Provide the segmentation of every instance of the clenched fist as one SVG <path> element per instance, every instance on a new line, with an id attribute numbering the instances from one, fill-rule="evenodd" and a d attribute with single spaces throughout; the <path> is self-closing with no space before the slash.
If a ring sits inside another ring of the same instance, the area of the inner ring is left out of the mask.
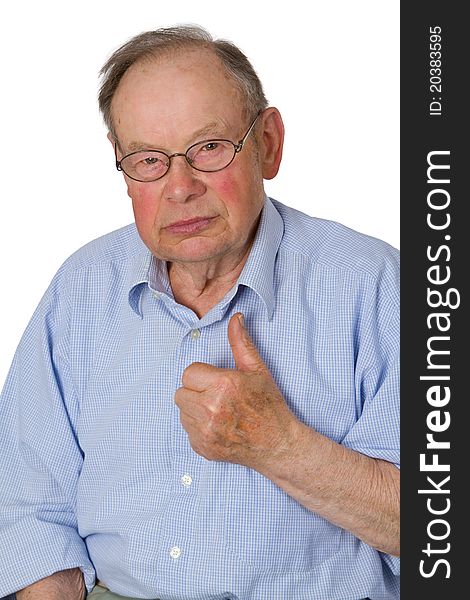
<path id="1" fill-rule="evenodd" d="M 236 313 L 230 320 L 228 327 L 228 337 L 237 369 L 222 369 L 203 363 L 193 363 L 185 369 L 182 379 L 183 386 L 175 392 L 175 401 L 180 410 L 181 423 L 188 435 L 193 450 L 208 460 L 225 461 L 241 464 L 262 471 L 288 451 L 293 442 L 293 430 L 299 423 L 288 407 L 269 370 L 264 363 L 245 328 L 242 313 Z"/>

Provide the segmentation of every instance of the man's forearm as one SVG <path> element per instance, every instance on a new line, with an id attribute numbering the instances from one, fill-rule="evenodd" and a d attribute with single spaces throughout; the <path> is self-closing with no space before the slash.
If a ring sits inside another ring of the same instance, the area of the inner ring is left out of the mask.
<path id="1" fill-rule="evenodd" d="M 82 572 L 79 568 L 75 568 L 58 572 L 35 583 L 16 593 L 17 600 L 84 600 L 86 593 Z"/>
<path id="2" fill-rule="evenodd" d="M 292 433 L 291 444 L 260 471 L 305 507 L 344 529 L 349 531 L 371 546 L 383 552 L 399 556 L 399 471 L 393 464 L 366 456 L 340 445 L 302 424 L 298 424 Z"/>

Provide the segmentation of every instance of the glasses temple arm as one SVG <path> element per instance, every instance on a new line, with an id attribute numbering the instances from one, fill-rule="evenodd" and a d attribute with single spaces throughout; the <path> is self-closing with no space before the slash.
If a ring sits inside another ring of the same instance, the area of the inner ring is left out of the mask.
<path id="1" fill-rule="evenodd" d="M 241 140 L 235 145 L 236 151 L 237 152 L 238 152 L 242 149 L 245 142 L 254 127 L 255 124 L 262 111 L 260 111 L 252 122 L 248 130 Z"/>

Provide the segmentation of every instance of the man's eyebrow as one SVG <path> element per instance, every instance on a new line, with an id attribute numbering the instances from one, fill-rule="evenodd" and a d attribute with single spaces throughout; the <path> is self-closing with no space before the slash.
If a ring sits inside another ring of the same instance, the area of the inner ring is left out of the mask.
<path id="1" fill-rule="evenodd" d="M 220 135 L 221 127 L 221 123 L 214 121 L 209 123 L 203 127 L 195 131 L 191 136 L 192 143 L 196 143 L 205 139 L 207 139 L 207 136 Z M 128 144 L 128 152 L 132 152 L 140 150 L 148 150 L 152 149 L 157 150 L 162 150 L 161 146 L 140 141 L 133 141 Z"/>
<path id="2" fill-rule="evenodd" d="M 148 149 L 152 146 L 139 141 L 133 141 L 127 145 L 127 148 L 128 152 L 132 152 L 140 150 Z"/>
<path id="3" fill-rule="evenodd" d="M 202 139 L 208 135 L 218 135 L 221 130 L 221 123 L 219 122 L 213 121 L 195 132 L 194 133 L 191 138 L 196 142 Z"/>

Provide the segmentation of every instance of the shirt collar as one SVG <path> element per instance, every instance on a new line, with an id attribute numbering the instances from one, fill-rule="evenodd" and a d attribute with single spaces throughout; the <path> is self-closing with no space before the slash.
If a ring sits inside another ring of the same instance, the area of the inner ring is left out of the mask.
<path id="1" fill-rule="evenodd" d="M 250 254 L 239 278 L 238 285 L 244 285 L 251 288 L 263 301 L 270 320 L 274 310 L 275 303 L 274 280 L 274 267 L 277 254 L 284 231 L 283 219 L 269 198 L 266 196 L 258 227 Z"/>
<path id="2" fill-rule="evenodd" d="M 145 249 L 143 253 L 136 256 L 130 270 L 128 301 L 132 309 L 141 317 L 143 316 L 141 305 L 141 300 L 143 287 L 145 284 L 149 285 L 149 275 L 150 267 L 153 261 L 153 257 L 149 250 Z"/>
<path id="3" fill-rule="evenodd" d="M 266 195 L 258 227 L 249 256 L 236 285 L 244 285 L 252 289 L 264 303 L 268 318 L 272 317 L 275 303 L 274 282 L 274 267 L 278 249 L 283 235 L 284 227 L 283 220 L 270 199 Z M 155 258 L 148 250 L 145 254 L 140 254 L 135 258 L 129 285 L 129 304 L 136 313 L 142 317 L 141 297 L 144 284 L 154 291 L 164 293 L 171 293 L 171 288 L 168 276 L 166 262 Z"/>

